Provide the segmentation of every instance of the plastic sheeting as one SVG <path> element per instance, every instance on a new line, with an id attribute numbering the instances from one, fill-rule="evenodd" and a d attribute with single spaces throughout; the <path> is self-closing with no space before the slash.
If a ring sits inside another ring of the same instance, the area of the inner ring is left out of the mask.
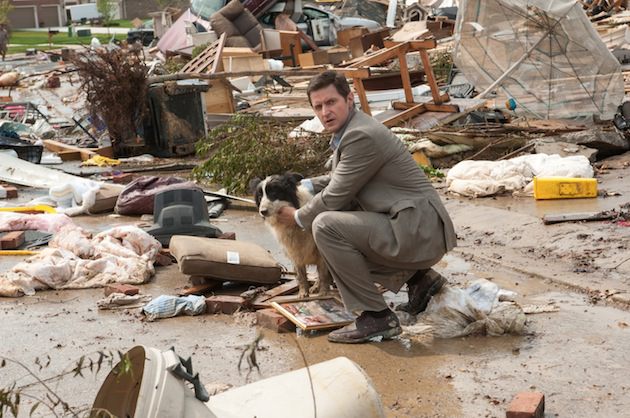
<path id="1" fill-rule="evenodd" d="M 433 336 L 440 338 L 453 338 L 476 334 L 495 336 L 507 334 L 519 335 L 524 333 L 526 320 L 525 314 L 522 308 L 513 301 L 516 293 L 500 289 L 496 284 L 484 279 L 479 279 L 472 283 L 466 289 L 446 287 L 431 299 L 425 312 L 418 316 L 418 325 L 431 325 Z M 413 327 L 409 327 L 408 332 L 413 331 Z"/>
<path id="2" fill-rule="evenodd" d="M 562 157 L 556 154 L 552 155 L 540 154 L 533 154 L 502 161 L 489 161 L 467 160 L 461 162 L 452 167 L 447 173 L 446 182 L 449 192 L 455 193 L 469 197 L 476 197 L 489 196 L 504 192 L 521 192 L 525 194 L 533 194 L 533 188 L 532 181 L 534 176 L 547 177 L 593 178 L 594 172 L 589 161 L 585 156 L 580 155 L 576 156 Z"/>
<path id="3" fill-rule="evenodd" d="M 606 47 L 586 16 L 580 3 L 573 0 L 461 0 L 456 27 L 456 47 L 453 58 L 458 68 L 462 70 L 468 80 L 480 91 L 486 89 L 506 72 L 512 71 L 495 91 L 515 100 L 517 104 L 516 112 L 543 119 L 564 118 L 597 115 L 603 119 L 611 119 L 624 96 L 624 85 L 619 63 Z"/>

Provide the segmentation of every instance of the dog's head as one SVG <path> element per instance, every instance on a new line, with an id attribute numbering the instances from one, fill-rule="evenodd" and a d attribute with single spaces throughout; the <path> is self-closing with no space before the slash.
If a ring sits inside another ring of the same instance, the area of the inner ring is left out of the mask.
<path id="1" fill-rule="evenodd" d="M 298 209 L 300 206 L 298 195 L 298 185 L 303 176 L 297 173 L 287 173 L 283 175 L 272 175 L 261 181 L 254 182 L 251 186 L 255 187 L 255 199 L 260 215 L 266 218 L 275 215 L 279 209 L 284 206 L 291 206 Z"/>

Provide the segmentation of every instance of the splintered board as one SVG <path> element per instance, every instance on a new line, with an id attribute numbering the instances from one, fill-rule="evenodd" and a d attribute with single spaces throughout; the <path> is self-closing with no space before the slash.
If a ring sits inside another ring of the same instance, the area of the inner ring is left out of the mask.
<path id="1" fill-rule="evenodd" d="M 212 74 L 222 70 L 221 54 L 225 43 L 225 34 L 222 34 L 219 39 L 210 45 L 201 53 L 194 58 L 185 65 L 180 72 L 185 73 L 203 73 Z"/>

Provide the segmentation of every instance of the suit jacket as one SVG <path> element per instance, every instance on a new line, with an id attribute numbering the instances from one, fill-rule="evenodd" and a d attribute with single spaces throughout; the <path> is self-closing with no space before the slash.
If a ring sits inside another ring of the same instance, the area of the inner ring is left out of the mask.
<path id="1" fill-rule="evenodd" d="M 316 215 L 326 211 L 361 210 L 385 214 L 384 225 L 376 225 L 369 239 L 369 247 L 386 259 L 407 267 L 440 258 L 457 244 L 452 222 L 437 193 L 424 173 L 417 165 L 403 143 L 384 125 L 362 112 L 356 111 L 348 123 L 339 146 L 332 156 L 332 169 L 330 175 L 312 179 L 316 191 L 321 189 L 308 204 L 299 209 L 298 216 L 303 226 L 310 230 Z"/>

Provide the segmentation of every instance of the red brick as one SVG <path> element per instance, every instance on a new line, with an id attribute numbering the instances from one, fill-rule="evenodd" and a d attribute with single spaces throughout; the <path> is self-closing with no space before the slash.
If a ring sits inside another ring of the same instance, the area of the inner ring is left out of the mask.
<path id="1" fill-rule="evenodd" d="M 295 324 L 279 313 L 275 309 L 271 308 L 272 309 L 262 309 L 257 311 L 256 313 L 258 325 L 259 325 L 265 328 L 273 330 L 279 333 L 294 332 L 295 330 Z"/>
<path id="2" fill-rule="evenodd" d="M 222 295 L 217 295 L 206 298 L 206 305 L 207 307 L 206 312 L 212 314 L 217 313 L 232 314 L 238 310 L 246 307 L 246 300 L 240 296 Z"/>
<path id="3" fill-rule="evenodd" d="M 0 239 L 0 248 L 6 250 L 18 249 L 25 241 L 25 235 L 24 231 L 12 231 L 3 235 Z"/>
<path id="4" fill-rule="evenodd" d="M 130 295 L 130 296 L 138 294 L 140 290 L 138 287 L 132 285 L 126 284 L 117 283 L 113 284 L 108 284 L 104 289 L 104 293 L 106 297 L 113 293 L 122 293 L 126 295 Z"/>
<path id="5" fill-rule="evenodd" d="M 0 186 L 4 191 L 5 192 L 1 193 L 1 194 L 5 196 L 3 197 L 8 199 L 13 198 L 17 198 L 18 196 L 18 191 L 16 187 L 3 185 L 4 186 Z"/>
<path id="6" fill-rule="evenodd" d="M 235 232 L 226 232 L 217 237 L 219 239 L 223 239 L 236 240 L 236 236 Z"/>
<path id="7" fill-rule="evenodd" d="M 114 174 L 112 177 L 112 181 L 115 183 L 121 184 L 125 184 L 131 182 L 133 179 L 133 174 L 131 173 L 121 173 L 119 174 Z"/>
<path id="8" fill-rule="evenodd" d="M 520 392 L 513 399 L 509 406 L 506 414 L 506 418 L 544 418 L 544 394 L 539 392 Z"/>
<path id="9" fill-rule="evenodd" d="M 159 266 L 168 266 L 172 264 L 173 262 L 172 256 L 166 254 L 158 253 L 156 256 L 156 264 Z"/>

